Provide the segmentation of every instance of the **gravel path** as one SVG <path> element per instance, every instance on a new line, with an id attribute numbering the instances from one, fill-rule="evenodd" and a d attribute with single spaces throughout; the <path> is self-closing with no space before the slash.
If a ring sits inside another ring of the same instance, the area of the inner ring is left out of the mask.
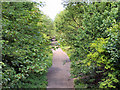
<path id="1" fill-rule="evenodd" d="M 53 62 L 52 60 L 53 63 L 51 68 L 49 68 L 47 76 L 48 80 L 48 84 L 47 88 L 73 88 L 71 90 L 75 90 L 73 89 L 74 86 L 73 81 L 74 80 L 70 78 L 70 62 L 69 58 L 65 52 L 64 52 L 59 48 L 56 50 L 52 50 L 53 54 Z M 65 64 L 63 63 L 66 62 Z"/>

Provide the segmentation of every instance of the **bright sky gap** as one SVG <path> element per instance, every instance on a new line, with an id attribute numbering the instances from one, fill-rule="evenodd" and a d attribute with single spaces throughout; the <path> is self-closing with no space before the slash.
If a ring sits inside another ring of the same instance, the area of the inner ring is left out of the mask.
<path id="1" fill-rule="evenodd" d="M 59 12 L 64 10 L 64 9 L 62 4 L 60 4 L 64 1 L 62 0 L 33 0 L 39 2 L 40 1 L 45 2 L 46 5 L 42 8 L 40 6 L 40 9 L 44 14 L 48 16 L 53 20 L 54 20 L 56 15 L 59 13 L 61 13 Z"/>

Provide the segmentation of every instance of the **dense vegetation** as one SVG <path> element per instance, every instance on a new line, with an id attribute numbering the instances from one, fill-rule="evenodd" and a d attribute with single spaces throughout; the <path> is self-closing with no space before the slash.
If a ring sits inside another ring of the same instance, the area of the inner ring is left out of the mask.
<path id="1" fill-rule="evenodd" d="M 2 2 L 2 42 L 0 41 L 2 44 L 2 62 L 0 62 L 2 65 L 2 82 L 3 88 L 45 88 L 47 84 L 46 77 L 47 69 L 51 66 L 52 62 L 52 54 L 50 44 L 50 40 L 56 33 L 56 37 L 61 46 L 67 48 L 67 52 L 70 57 L 71 63 L 72 61 L 71 68 L 71 74 L 74 79 L 75 77 L 75 88 L 120 88 L 120 47 L 120 2 L 96 2 L 90 3 L 72 2 L 68 2 L 65 0 L 64 4 L 65 10 L 58 14 L 55 19 L 54 24 L 50 18 L 42 13 L 37 7 L 37 5 L 43 6 L 43 3 L 27 2 Z"/>
<path id="2" fill-rule="evenodd" d="M 45 15 L 43 15 L 41 11 L 37 8 L 37 4 L 38 5 L 42 6 L 43 4 L 42 3 L 28 2 L 3 2 L 2 5 L 2 82 L 3 88 L 45 88 L 47 84 L 46 77 L 47 68 L 51 66 L 52 56 L 51 48 L 49 44 L 50 44 L 50 31 L 53 30 L 53 24 L 50 18 Z"/>
<path id="3" fill-rule="evenodd" d="M 56 32 L 59 35 L 55 35 L 61 44 L 61 46 L 69 46 L 69 49 L 67 49 L 67 52 L 70 57 L 72 63 L 71 66 L 71 73 L 73 78 L 75 78 L 75 87 L 78 88 L 120 88 L 120 37 L 120 3 L 118 2 L 95 2 L 91 3 L 71 2 L 65 2 L 64 4 L 65 8 L 66 9 L 56 16 L 54 23 Z"/>

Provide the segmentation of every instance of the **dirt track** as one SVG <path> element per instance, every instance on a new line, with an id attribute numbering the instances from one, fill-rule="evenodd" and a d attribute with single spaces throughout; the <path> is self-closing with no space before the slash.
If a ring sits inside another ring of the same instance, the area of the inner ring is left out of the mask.
<path id="1" fill-rule="evenodd" d="M 56 50 L 52 50 L 53 54 L 53 62 L 52 60 L 53 63 L 51 68 L 49 68 L 47 76 L 48 80 L 48 87 L 46 88 L 73 88 L 74 87 L 73 82 L 73 81 L 70 77 L 70 64 L 69 59 L 65 52 L 64 52 L 59 48 Z M 64 63 L 66 60 L 67 62 L 64 64 Z"/>

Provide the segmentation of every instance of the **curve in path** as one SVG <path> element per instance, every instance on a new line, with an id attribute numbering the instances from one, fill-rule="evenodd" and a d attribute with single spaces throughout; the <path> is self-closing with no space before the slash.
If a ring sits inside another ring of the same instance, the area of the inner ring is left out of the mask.
<path id="1" fill-rule="evenodd" d="M 47 76 L 48 80 L 48 87 L 46 88 L 73 88 L 74 86 L 73 81 L 74 80 L 70 78 L 70 62 L 67 61 L 70 61 L 69 58 L 65 52 L 64 52 L 59 48 L 55 50 L 52 50 L 53 54 L 53 57 L 52 66 L 53 67 L 49 68 Z M 67 62 L 64 64 L 64 63 L 66 60 Z"/>

